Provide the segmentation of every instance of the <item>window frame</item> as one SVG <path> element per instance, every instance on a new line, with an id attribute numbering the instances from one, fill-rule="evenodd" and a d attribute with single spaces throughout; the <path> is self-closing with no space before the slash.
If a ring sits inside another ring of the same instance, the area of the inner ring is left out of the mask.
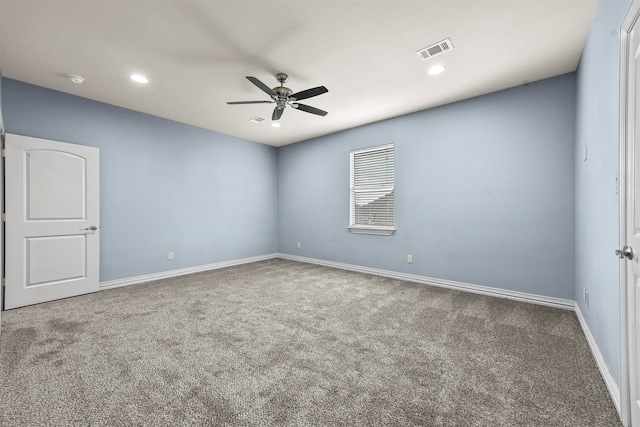
<path id="1" fill-rule="evenodd" d="M 349 229 L 351 233 L 358 234 L 383 235 L 388 236 L 394 234 L 396 230 L 395 199 L 395 147 L 393 143 L 352 150 L 350 152 L 350 190 L 349 223 Z M 355 205 L 355 196 L 358 191 L 362 191 L 362 188 L 356 188 L 355 183 L 355 157 L 359 154 L 376 151 L 387 150 L 390 148 L 393 150 L 392 169 L 393 177 L 393 181 L 391 185 L 386 187 L 379 187 L 382 189 L 389 190 L 394 193 L 393 208 L 393 225 L 387 226 L 360 224 L 356 224 Z"/>

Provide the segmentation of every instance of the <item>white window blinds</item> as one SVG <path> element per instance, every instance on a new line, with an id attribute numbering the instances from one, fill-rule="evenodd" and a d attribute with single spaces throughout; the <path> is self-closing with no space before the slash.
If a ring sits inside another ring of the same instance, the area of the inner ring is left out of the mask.
<path id="1" fill-rule="evenodd" d="M 351 177 L 350 230 L 357 233 L 380 234 L 392 234 L 395 229 L 394 210 L 394 146 L 391 144 L 353 151 L 349 154 L 351 158 Z"/>

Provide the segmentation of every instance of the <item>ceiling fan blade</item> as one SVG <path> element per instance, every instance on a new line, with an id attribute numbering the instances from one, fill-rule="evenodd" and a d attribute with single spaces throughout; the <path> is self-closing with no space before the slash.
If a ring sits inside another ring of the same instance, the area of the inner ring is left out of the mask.
<path id="1" fill-rule="evenodd" d="M 235 102 L 228 102 L 226 103 L 230 105 L 241 104 L 252 104 L 269 103 L 273 103 L 276 101 L 237 101 Z"/>
<path id="2" fill-rule="evenodd" d="M 250 76 L 246 76 L 246 78 L 263 91 L 272 97 L 277 97 L 276 93 L 270 88 L 265 84 L 255 77 Z"/>
<path id="3" fill-rule="evenodd" d="M 319 115 L 321 116 L 325 116 L 329 113 L 325 111 L 314 107 L 313 107 L 303 104 L 296 103 L 293 108 L 313 114 Z"/>
<path id="4" fill-rule="evenodd" d="M 328 92 L 327 88 L 323 86 L 313 88 L 309 89 L 299 92 L 292 94 L 291 97 L 297 99 L 295 100 L 300 100 L 320 95 Z"/>
<path id="5" fill-rule="evenodd" d="M 273 112 L 272 117 L 272 121 L 276 121 L 280 119 L 284 111 L 284 108 L 282 108 L 276 107 Z"/>

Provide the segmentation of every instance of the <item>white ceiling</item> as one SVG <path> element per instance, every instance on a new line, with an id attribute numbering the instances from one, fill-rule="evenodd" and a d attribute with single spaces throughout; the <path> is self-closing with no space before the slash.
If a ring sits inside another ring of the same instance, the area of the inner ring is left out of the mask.
<path id="1" fill-rule="evenodd" d="M 246 0 L 218 1 L 0 0 L 0 69 L 6 77 L 135 110 L 273 146 L 279 146 L 574 71 L 576 70 L 597 0 L 434 0 L 256 1 Z M 227 105 L 225 101 L 268 100 L 268 96 L 244 78 L 253 75 L 271 87 L 278 86 L 274 76 L 278 71 L 290 74 L 287 86 L 295 92 L 324 84 L 330 92 L 302 102 L 330 112 L 324 117 L 286 108 L 278 129 L 269 126 L 273 104 Z M 415 51 L 449 37 L 455 50 L 423 62 Z M 128 80 L 132 72 L 144 73 L 151 81 L 146 87 Z M 439 76 L 428 76 L 427 67 L 435 63 L 443 64 L 447 70 Z M 65 76 L 76 73 L 86 79 L 83 85 L 74 85 Z M 248 121 L 257 115 L 269 119 L 259 124 Z"/>

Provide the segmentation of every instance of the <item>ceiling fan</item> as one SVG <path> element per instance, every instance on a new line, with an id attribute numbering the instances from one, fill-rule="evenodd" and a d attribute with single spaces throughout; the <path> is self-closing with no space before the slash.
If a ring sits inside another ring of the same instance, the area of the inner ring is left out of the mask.
<path id="1" fill-rule="evenodd" d="M 296 102 L 299 100 L 305 99 L 320 95 L 329 92 L 326 87 L 320 86 L 295 93 L 290 89 L 284 86 L 288 79 L 288 75 L 284 73 L 279 73 L 274 75 L 281 85 L 272 89 L 255 77 L 249 76 L 245 76 L 248 80 L 271 97 L 271 100 L 255 101 L 248 101 L 226 102 L 231 105 L 242 104 L 277 103 L 272 115 L 272 121 L 280 120 L 286 106 L 316 115 L 324 116 L 328 114 L 327 112 L 317 108 Z"/>

